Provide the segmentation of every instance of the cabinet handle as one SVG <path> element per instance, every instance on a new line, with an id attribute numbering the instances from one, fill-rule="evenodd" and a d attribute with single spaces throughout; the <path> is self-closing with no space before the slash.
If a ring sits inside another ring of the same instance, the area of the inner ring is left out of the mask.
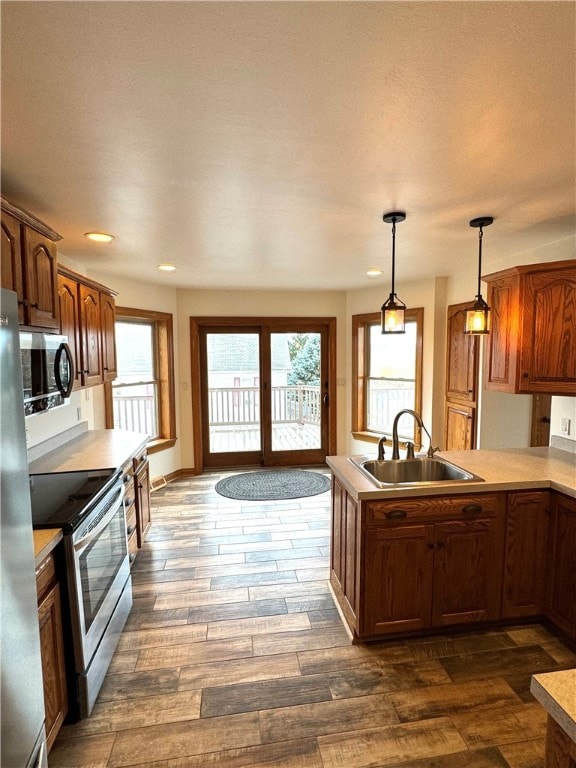
<path id="1" fill-rule="evenodd" d="M 126 497 L 125 500 L 125 509 L 127 509 L 133 504 L 134 500 L 128 497 Z"/>
<path id="2" fill-rule="evenodd" d="M 472 514 L 481 513 L 483 508 L 480 504 L 473 503 L 465 505 L 462 509 L 462 512 L 466 514 Z"/>
<path id="3" fill-rule="evenodd" d="M 131 524 L 127 528 L 127 536 L 130 536 L 133 532 L 135 530 L 135 526 Z"/>
<path id="4" fill-rule="evenodd" d="M 428 542 L 427 546 L 428 546 L 429 549 L 434 549 L 435 544 L 432 542 Z"/>
<path id="5" fill-rule="evenodd" d="M 443 541 L 438 541 L 436 545 L 437 549 L 440 549 L 444 547 L 445 546 L 445 542 Z"/>
<path id="6" fill-rule="evenodd" d="M 394 510 L 390 510 L 390 511 L 386 513 L 386 518 L 389 519 L 401 519 L 406 517 L 407 515 L 406 510 L 396 509 Z"/>
<path id="7" fill-rule="evenodd" d="M 18 300 L 17 304 L 26 307 L 28 306 L 28 301 L 24 299 L 22 300 Z"/>
<path id="8" fill-rule="evenodd" d="M 39 305 L 40 306 L 38 302 L 34 302 L 30 304 L 31 307 L 35 309 L 39 309 Z"/>
<path id="9" fill-rule="evenodd" d="M 529 375 L 526 371 L 524 374 L 523 372 L 523 378 L 527 379 L 528 377 L 529 379 Z"/>
<path id="10" fill-rule="evenodd" d="M 138 487 L 140 490 L 143 488 L 143 484 L 141 483 L 140 484 L 139 482 Z"/>

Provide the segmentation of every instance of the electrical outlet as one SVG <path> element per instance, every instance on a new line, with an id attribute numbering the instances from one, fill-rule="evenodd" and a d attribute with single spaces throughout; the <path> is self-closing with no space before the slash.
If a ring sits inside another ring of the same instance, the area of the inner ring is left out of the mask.
<path id="1" fill-rule="evenodd" d="M 570 435 L 571 420 L 568 418 L 561 418 L 560 421 L 560 433 L 564 435 Z"/>
<path id="2" fill-rule="evenodd" d="M 29 447 L 30 445 L 30 436 L 29 431 L 27 428 L 25 431 L 26 446 Z"/>
<path id="3" fill-rule="evenodd" d="M 81 407 L 77 407 L 77 420 L 80 421 L 81 421 L 82 417 L 82 411 Z"/>

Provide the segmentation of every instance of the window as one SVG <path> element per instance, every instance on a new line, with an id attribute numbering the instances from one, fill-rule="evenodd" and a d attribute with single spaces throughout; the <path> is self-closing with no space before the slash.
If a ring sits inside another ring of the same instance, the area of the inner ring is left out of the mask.
<path id="1" fill-rule="evenodd" d="M 150 440 L 148 447 L 151 452 L 174 445 L 176 437 L 174 397 L 172 314 L 117 307 L 116 312 L 115 331 L 118 375 L 115 381 L 106 386 L 106 426 L 149 434 Z"/>
<path id="2" fill-rule="evenodd" d="M 407 408 L 420 412 L 421 404 L 422 338 L 423 308 L 406 311 L 406 333 L 396 335 L 382 334 L 380 326 L 380 312 L 353 316 L 353 396 L 352 431 L 357 438 L 372 434 L 376 437 L 382 434 L 391 435 L 394 417 L 401 410 Z M 400 419 L 398 426 L 400 438 L 420 444 L 419 429 L 411 417 L 407 416 Z"/>

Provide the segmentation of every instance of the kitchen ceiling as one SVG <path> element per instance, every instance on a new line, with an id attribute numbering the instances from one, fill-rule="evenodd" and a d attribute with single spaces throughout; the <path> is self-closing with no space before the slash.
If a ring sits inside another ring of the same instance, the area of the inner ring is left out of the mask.
<path id="1" fill-rule="evenodd" d="M 380 284 L 386 294 L 390 267 L 390 227 L 381 221 L 384 210 L 406 210 L 407 218 L 397 231 L 397 289 L 404 281 L 476 269 L 477 233 L 467 225 L 473 216 L 494 215 L 495 223 L 485 235 L 486 271 L 534 249 L 575 236 L 576 4 L 565 2 L 5 2 L 1 3 L 2 193 L 36 214 L 64 236 L 58 250 L 89 270 L 171 285 L 197 288 L 346 289 Z M 117 237 L 110 245 L 95 245 L 82 236 L 87 231 L 106 231 Z M 174 262 L 178 271 L 167 276 L 155 268 L 160 262 Z M 375 265 L 385 269 L 382 277 L 369 279 L 365 271 Z"/>

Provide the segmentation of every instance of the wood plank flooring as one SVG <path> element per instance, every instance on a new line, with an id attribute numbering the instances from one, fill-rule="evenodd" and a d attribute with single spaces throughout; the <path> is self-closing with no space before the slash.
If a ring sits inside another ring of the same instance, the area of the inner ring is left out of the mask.
<path id="1" fill-rule="evenodd" d="M 49 756 L 50 768 L 380 768 L 543 768 L 545 714 L 529 693 L 530 674 L 576 666 L 576 655 L 539 625 L 513 626 L 489 632 L 447 633 L 443 636 L 351 646 L 327 585 L 330 493 L 287 502 L 237 502 L 220 497 L 212 490 L 221 473 L 174 482 L 152 494 L 153 522 L 147 541 L 133 566 L 134 606 L 91 718 L 63 728 Z"/>

